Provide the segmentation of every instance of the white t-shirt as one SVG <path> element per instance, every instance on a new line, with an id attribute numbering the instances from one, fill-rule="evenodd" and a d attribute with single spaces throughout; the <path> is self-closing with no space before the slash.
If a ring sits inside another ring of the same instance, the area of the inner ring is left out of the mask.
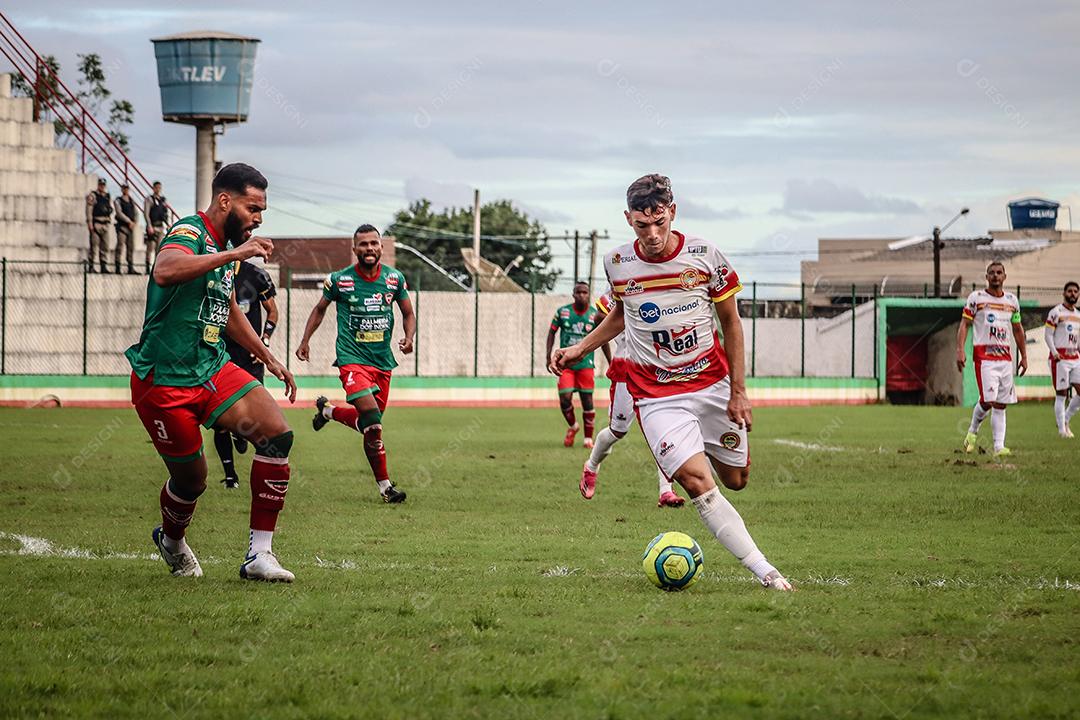
<path id="1" fill-rule="evenodd" d="M 1071 310 L 1063 304 L 1058 304 L 1048 312 L 1046 327 L 1053 329 L 1053 339 L 1054 345 L 1062 359 L 1080 359 L 1080 309 L 1075 308 Z"/>
<path id="2" fill-rule="evenodd" d="M 1020 309 L 1019 302 L 1014 293 L 1005 292 L 1000 296 L 995 296 L 985 289 L 973 291 L 969 296 L 962 312 L 963 318 L 973 321 L 974 327 L 973 343 L 975 360 L 1012 360 L 1011 351 L 1012 323 L 1020 323 Z"/>

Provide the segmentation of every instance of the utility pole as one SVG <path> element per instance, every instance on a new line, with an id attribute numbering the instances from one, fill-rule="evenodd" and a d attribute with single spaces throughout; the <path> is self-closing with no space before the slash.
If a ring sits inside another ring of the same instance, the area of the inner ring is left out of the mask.
<path id="1" fill-rule="evenodd" d="M 480 256 L 480 231 L 481 227 L 480 214 L 480 190 L 475 188 L 474 193 L 473 218 L 473 247 L 474 261 L 479 270 Z M 478 289 L 479 274 L 474 274 L 473 281 L 473 290 L 475 293 Z"/>
<path id="2" fill-rule="evenodd" d="M 588 282 L 589 290 L 591 296 L 593 289 L 593 279 L 596 273 L 595 272 L 597 256 L 597 241 L 598 233 L 595 229 L 590 232 L 590 242 L 591 246 L 590 253 L 590 267 Z"/>
<path id="3" fill-rule="evenodd" d="M 578 230 L 575 230 L 574 235 L 574 254 L 573 277 L 573 281 L 576 282 L 580 279 L 579 268 L 579 247 L 580 235 Z"/>
<path id="4" fill-rule="evenodd" d="M 933 284 L 934 290 L 933 297 L 940 298 L 941 294 L 940 253 L 942 244 L 940 239 L 941 235 L 941 228 L 936 225 L 933 229 Z"/>

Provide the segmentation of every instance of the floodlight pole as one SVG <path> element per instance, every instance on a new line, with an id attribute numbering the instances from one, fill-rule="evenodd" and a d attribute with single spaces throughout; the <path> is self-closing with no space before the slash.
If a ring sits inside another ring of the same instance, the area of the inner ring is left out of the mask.
<path id="1" fill-rule="evenodd" d="M 969 212 L 969 208 L 965 207 L 947 223 L 942 227 L 935 226 L 933 229 L 933 278 L 934 292 L 933 297 L 937 298 L 941 298 L 941 267 L 940 252 L 942 247 L 941 238 L 942 232 L 947 229 L 961 217 Z"/>

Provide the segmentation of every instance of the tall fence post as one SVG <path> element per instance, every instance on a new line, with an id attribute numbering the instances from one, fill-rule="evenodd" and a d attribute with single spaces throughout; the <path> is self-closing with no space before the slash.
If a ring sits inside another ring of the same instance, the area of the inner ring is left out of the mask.
<path id="1" fill-rule="evenodd" d="M 93 260 L 88 260 L 83 266 L 83 277 L 82 290 L 83 290 L 82 305 L 82 375 L 87 375 L 88 363 L 87 365 L 88 345 L 88 278 L 90 263 Z"/>
<path id="2" fill-rule="evenodd" d="M 856 286 L 853 282 L 851 289 L 852 310 L 851 345 L 851 376 L 853 379 L 856 375 L 856 311 L 857 307 L 856 302 Z"/>
<path id="3" fill-rule="evenodd" d="M 875 282 L 873 289 L 873 295 L 872 299 L 873 305 L 873 365 L 874 379 L 880 384 L 878 365 L 879 360 L 878 355 L 878 288 Z"/>
<path id="4" fill-rule="evenodd" d="M 479 285 L 475 283 L 474 290 L 474 377 L 478 377 L 478 362 L 479 340 Z"/>
<path id="5" fill-rule="evenodd" d="M 0 296 L 0 374 L 6 374 L 6 330 L 7 326 L 6 319 L 7 281 L 7 260 L 5 256 L 0 261 L 0 281 L 2 281 L 2 290 Z"/>
<path id="6" fill-rule="evenodd" d="M 805 324 L 806 314 L 805 291 L 805 283 L 801 282 L 800 285 L 800 377 L 805 377 Z"/>
<path id="7" fill-rule="evenodd" d="M 535 377 L 535 362 L 536 328 L 535 301 L 535 275 L 532 275 L 530 285 L 531 304 L 530 313 L 530 377 Z"/>
<path id="8" fill-rule="evenodd" d="M 286 326 L 285 330 L 286 342 L 286 368 L 291 370 L 291 318 L 292 272 L 291 268 L 286 268 Z"/>
<path id="9" fill-rule="evenodd" d="M 751 345 L 751 377 L 756 377 L 756 342 L 757 290 L 757 280 L 752 282 L 752 305 L 751 328 L 752 332 Z"/>

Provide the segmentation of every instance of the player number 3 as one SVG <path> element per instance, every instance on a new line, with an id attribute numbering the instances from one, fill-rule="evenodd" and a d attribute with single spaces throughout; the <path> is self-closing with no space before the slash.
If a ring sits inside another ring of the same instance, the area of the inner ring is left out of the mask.
<path id="1" fill-rule="evenodd" d="M 157 435 L 159 439 L 163 440 L 167 440 L 168 436 L 166 428 L 164 422 L 161 420 L 154 420 L 154 423 L 157 428 Z"/>

